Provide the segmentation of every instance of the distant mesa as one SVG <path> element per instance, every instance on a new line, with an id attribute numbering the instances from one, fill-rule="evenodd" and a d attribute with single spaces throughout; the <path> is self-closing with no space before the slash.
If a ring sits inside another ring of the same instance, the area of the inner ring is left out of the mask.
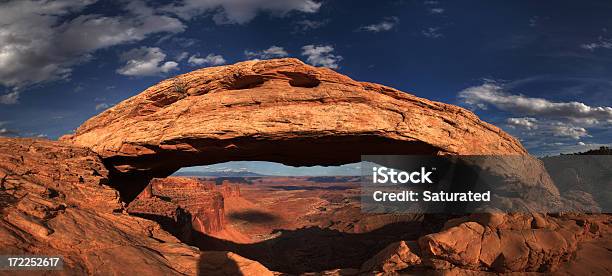
<path id="1" fill-rule="evenodd" d="M 260 177 L 265 175 L 253 172 L 247 171 L 178 171 L 172 174 L 174 176 L 184 176 L 205 177 Z"/>

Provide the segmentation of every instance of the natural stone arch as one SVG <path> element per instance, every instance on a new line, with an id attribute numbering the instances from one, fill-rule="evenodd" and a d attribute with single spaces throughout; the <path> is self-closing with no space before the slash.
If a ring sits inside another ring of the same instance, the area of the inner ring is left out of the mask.
<path id="1" fill-rule="evenodd" d="M 71 135 L 61 138 L 77 145 L 88 147 L 100 154 L 111 171 L 111 180 L 126 202 L 137 196 L 151 177 L 164 177 L 185 166 L 203 165 L 234 160 L 259 160 L 279 162 L 289 165 L 336 165 L 360 161 L 361 154 L 415 154 L 438 155 L 450 154 L 471 155 L 523 155 L 528 153 L 517 140 L 496 127 L 481 120 L 471 112 L 457 106 L 431 101 L 382 85 L 356 81 L 326 68 L 314 68 L 294 58 L 260 61 L 248 61 L 226 66 L 204 68 L 160 82 L 137 95 L 88 120 Z"/>

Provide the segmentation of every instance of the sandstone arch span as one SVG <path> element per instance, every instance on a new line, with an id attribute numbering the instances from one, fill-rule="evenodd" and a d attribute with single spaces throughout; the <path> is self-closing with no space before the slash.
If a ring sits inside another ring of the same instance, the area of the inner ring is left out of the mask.
<path id="1" fill-rule="evenodd" d="M 129 201 L 139 193 L 151 177 L 164 177 L 185 166 L 202 165 L 234 160 L 260 160 L 280 162 L 289 165 L 335 165 L 359 161 L 362 154 L 401 154 L 522 155 L 528 153 L 518 141 L 498 128 L 482 121 L 471 112 L 459 107 L 420 98 L 383 85 L 356 81 L 326 68 L 317 68 L 307 65 L 296 59 L 289 58 L 261 61 L 248 61 L 226 66 L 204 68 L 160 82 L 137 95 L 88 120 L 72 134 L 61 139 L 90 149 L 100 154 L 111 171 L 112 182 L 121 193 L 123 199 Z"/>

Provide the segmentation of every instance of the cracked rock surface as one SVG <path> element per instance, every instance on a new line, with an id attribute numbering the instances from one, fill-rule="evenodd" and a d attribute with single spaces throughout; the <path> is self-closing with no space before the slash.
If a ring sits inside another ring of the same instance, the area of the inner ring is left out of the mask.
<path id="1" fill-rule="evenodd" d="M 0 255 L 30 254 L 63 256 L 65 271 L 71 274 L 130 275 L 148 275 L 196 274 L 200 254 L 198 250 L 181 243 L 176 238 L 160 228 L 157 223 L 125 214 L 117 191 L 108 186 L 108 173 L 97 154 L 87 149 L 49 140 L 0 137 L 0 205 L 1 209 L 0 230 Z"/>

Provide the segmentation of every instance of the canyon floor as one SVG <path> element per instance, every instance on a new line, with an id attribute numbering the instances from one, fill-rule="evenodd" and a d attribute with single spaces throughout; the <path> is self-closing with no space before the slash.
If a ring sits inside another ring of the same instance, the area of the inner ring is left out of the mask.
<path id="1" fill-rule="evenodd" d="M 391 245 L 408 242 L 412 251 L 418 252 L 416 242 L 420 237 L 449 228 L 448 222 L 461 221 L 464 217 L 443 215 L 421 215 L 363 214 L 360 209 L 360 183 L 358 177 L 189 177 L 170 177 L 154 181 L 151 190 L 152 195 L 172 195 L 165 200 L 177 203 L 196 214 L 191 221 L 206 221 L 215 227 L 198 227 L 182 240 L 204 251 L 216 251 L 231 252 L 255 261 L 278 274 L 313 274 L 348 275 L 362 273 L 364 265 L 369 262 L 385 263 L 385 257 L 377 256 Z M 536 265 L 542 273 L 554 268 L 555 274 L 581 275 L 585 273 L 606 274 L 612 271 L 608 261 L 612 256 L 612 242 L 609 229 L 610 219 L 607 215 L 588 216 L 582 215 L 572 215 L 560 219 L 584 224 L 589 222 L 589 238 L 572 250 L 569 244 L 560 249 L 547 244 L 555 239 L 535 241 L 542 247 L 543 255 L 531 261 L 541 262 Z M 424 273 L 442 273 L 423 266 L 404 267 L 394 260 L 385 273 L 419 274 Z M 485 274 L 493 272 L 469 270 L 434 263 L 446 273 L 464 273 Z M 211 204 L 208 193 L 198 193 L 197 189 L 219 190 L 223 198 L 223 205 Z M 508 220 L 508 225 L 499 228 L 520 229 L 526 218 L 519 216 Z M 185 225 L 168 224 L 165 229 L 175 233 Z M 522 255 L 512 251 L 524 249 L 512 244 L 506 244 L 509 254 Z M 457 236 L 453 243 L 469 242 Z M 390 255 L 398 254 L 401 250 L 395 247 Z M 578 232 L 572 234 L 575 241 L 578 237 Z M 554 254 L 566 255 L 549 258 Z M 470 234 L 456 232 L 452 235 Z M 539 227 L 528 225 L 529 229 Z M 528 224 L 538 224 L 529 220 Z M 135 202 L 143 199 L 141 195 Z M 198 214 L 205 217 L 197 219 Z M 573 252 L 561 252 L 569 249 Z"/>
<path id="2" fill-rule="evenodd" d="M 191 212 L 205 217 L 201 219 L 191 219 L 212 222 L 221 221 L 221 227 L 200 227 L 200 229 L 213 229 L 206 231 L 193 231 L 189 238 L 184 238 L 185 242 L 195 245 L 202 250 L 229 251 L 259 262 L 272 270 L 287 273 L 301 273 L 349 267 L 358 268 L 376 253 L 393 242 L 417 239 L 422 232 L 423 215 L 362 215 L 359 205 L 360 185 L 357 177 L 246 177 L 219 179 L 209 178 L 191 179 L 201 185 L 185 185 L 185 178 L 170 177 L 163 180 L 163 185 L 153 185 L 152 190 L 153 196 L 167 194 L 167 189 L 185 195 L 194 195 L 179 201 L 179 206 L 184 202 L 203 202 Z M 204 194 L 204 198 L 198 198 L 197 189 L 213 190 L 212 184 L 218 187 L 234 187 L 235 193 L 223 193 L 223 211 L 210 211 L 205 214 L 200 210 L 214 208 L 206 204 L 209 194 Z M 167 227 L 170 232 L 177 233 L 176 224 Z M 143 199 L 137 199 L 134 204 L 138 204 Z M 225 214 L 223 218 L 214 217 Z"/>

